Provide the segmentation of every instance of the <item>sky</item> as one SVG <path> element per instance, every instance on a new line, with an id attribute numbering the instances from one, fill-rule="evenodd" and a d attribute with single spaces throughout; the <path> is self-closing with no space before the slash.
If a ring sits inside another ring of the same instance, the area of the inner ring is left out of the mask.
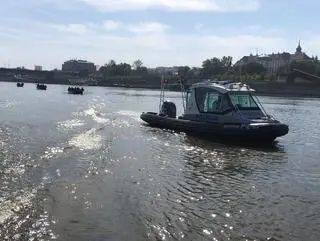
<path id="1" fill-rule="evenodd" d="M 148 67 L 183 65 L 198 67 L 208 58 L 230 55 L 235 61 L 245 55 L 251 54 L 264 54 L 282 52 L 294 52 L 300 39 L 302 48 L 309 56 L 320 55 L 320 32 L 318 10 L 320 6 L 320 0 L 165 0 L 1 0 L 0 15 L 0 66 L 7 67 L 15 67 L 22 66 L 33 69 L 35 65 L 40 65 L 49 70 L 56 68 L 60 69 L 63 62 L 69 59 L 85 59 L 101 66 L 113 58 L 117 63 L 124 62 L 132 64 L 134 60 L 139 59 Z"/>

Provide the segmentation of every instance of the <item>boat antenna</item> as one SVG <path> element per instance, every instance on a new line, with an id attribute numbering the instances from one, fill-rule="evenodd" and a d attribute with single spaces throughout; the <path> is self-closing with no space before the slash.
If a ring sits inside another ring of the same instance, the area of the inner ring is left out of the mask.
<path id="1" fill-rule="evenodd" d="M 164 76 L 162 74 L 161 81 L 161 85 L 160 98 L 159 109 L 159 113 L 161 112 L 161 108 L 163 103 L 164 103 L 165 97 L 165 91 L 168 81 L 166 80 L 164 80 Z"/>
<path id="2" fill-rule="evenodd" d="M 186 104 L 187 98 L 187 94 L 185 90 L 184 81 L 183 77 L 180 77 L 179 75 L 179 79 L 178 81 L 180 85 L 181 94 L 183 107 L 185 112 L 186 109 Z"/>

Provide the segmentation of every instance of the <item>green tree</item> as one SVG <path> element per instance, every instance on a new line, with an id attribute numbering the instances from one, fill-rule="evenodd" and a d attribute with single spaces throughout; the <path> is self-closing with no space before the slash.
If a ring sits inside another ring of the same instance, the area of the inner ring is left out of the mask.
<path id="1" fill-rule="evenodd" d="M 126 63 L 121 63 L 117 65 L 115 61 L 113 60 L 110 61 L 99 69 L 99 71 L 104 77 L 111 76 L 111 77 L 118 76 L 127 76 L 131 74 L 132 70 L 130 65 Z"/>
<path id="2" fill-rule="evenodd" d="M 230 56 L 223 56 L 221 60 L 222 65 L 225 69 L 226 70 L 230 69 L 232 65 L 233 58 Z"/>
<path id="3" fill-rule="evenodd" d="M 137 70 L 142 67 L 143 63 L 139 58 L 138 60 L 134 61 L 132 66 L 134 70 Z"/>
<path id="4" fill-rule="evenodd" d="M 116 65 L 115 70 L 115 75 L 118 76 L 127 76 L 131 74 L 131 65 L 130 65 L 126 63 L 121 63 L 118 65 Z"/>
<path id="5" fill-rule="evenodd" d="M 313 61 L 303 62 L 299 62 L 295 61 L 290 64 L 289 68 L 291 71 L 295 69 L 297 69 L 306 72 L 310 74 L 316 74 L 317 70 L 318 64 Z"/>
<path id="6" fill-rule="evenodd" d="M 250 75 L 257 74 L 264 74 L 268 71 L 267 70 L 263 65 L 258 63 L 252 62 L 253 63 L 249 63 L 242 66 L 242 72 Z"/>
<path id="7" fill-rule="evenodd" d="M 219 59 L 215 57 L 214 58 L 205 60 L 202 64 L 202 76 L 208 77 L 212 77 L 210 76 L 221 74 L 223 71 L 222 65 L 220 59 Z"/>
<path id="8" fill-rule="evenodd" d="M 147 75 L 148 74 L 148 70 L 147 67 L 143 66 L 141 66 L 136 70 L 137 74 L 142 75 Z"/>
<path id="9" fill-rule="evenodd" d="M 230 56 L 224 56 L 220 59 L 214 56 L 214 58 L 205 60 L 202 64 L 202 68 L 201 75 L 205 77 L 210 77 L 218 75 L 222 75 L 231 69 L 232 63 L 232 57 Z"/>
<path id="10" fill-rule="evenodd" d="M 188 77 L 188 76 L 190 73 L 191 68 L 187 66 L 179 66 L 177 71 L 179 76 L 184 77 Z"/>
<path id="11" fill-rule="evenodd" d="M 111 60 L 106 64 L 104 65 L 107 66 L 112 66 L 112 67 L 116 66 L 116 61 L 115 60 Z"/>

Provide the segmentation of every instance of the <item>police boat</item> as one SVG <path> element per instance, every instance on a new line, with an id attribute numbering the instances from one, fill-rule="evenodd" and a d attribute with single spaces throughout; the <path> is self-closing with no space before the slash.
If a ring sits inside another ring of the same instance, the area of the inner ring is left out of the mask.
<path id="1" fill-rule="evenodd" d="M 164 92 L 166 88 L 167 82 L 162 82 L 160 98 L 159 113 L 149 112 L 143 112 L 140 117 L 145 122 L 154 127 L 169 129 L 179 132 L 183 132 L 189 135 L 194 135 L 220 141 L 225 141 L 241 143 L 264 144 L 273 144 L 276 138 L 286 135 L 289 130 L 288 125 L 282 123 L 266 112 L 261 103 L 255 94 L 255 90 L 251 88 L 246 84 L 242 83 L 216 82 L 206 81 L 191 85 L 189 89 L 185 91 L 181 82 L 184 113 L 177 118 L 177 112 L 176 105 L 172 102 L 164 100 Z"/>

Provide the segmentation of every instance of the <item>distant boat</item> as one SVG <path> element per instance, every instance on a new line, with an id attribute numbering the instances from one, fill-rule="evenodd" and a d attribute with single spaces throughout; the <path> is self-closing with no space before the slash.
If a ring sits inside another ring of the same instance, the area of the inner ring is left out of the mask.
<path id="1" fill-rule="evenodd" d="M 46 90 L 47 89 L 47 85 L 43 84 L 37 84 L 37 87 L 35 87 L 39 90 Z"/>
<path id="2" fill-rule="evenodd" d="M 84 88 L 74 87 L 68 87 L 68 94 L 70 94 L 83 95 L 84 92 Z"/>

